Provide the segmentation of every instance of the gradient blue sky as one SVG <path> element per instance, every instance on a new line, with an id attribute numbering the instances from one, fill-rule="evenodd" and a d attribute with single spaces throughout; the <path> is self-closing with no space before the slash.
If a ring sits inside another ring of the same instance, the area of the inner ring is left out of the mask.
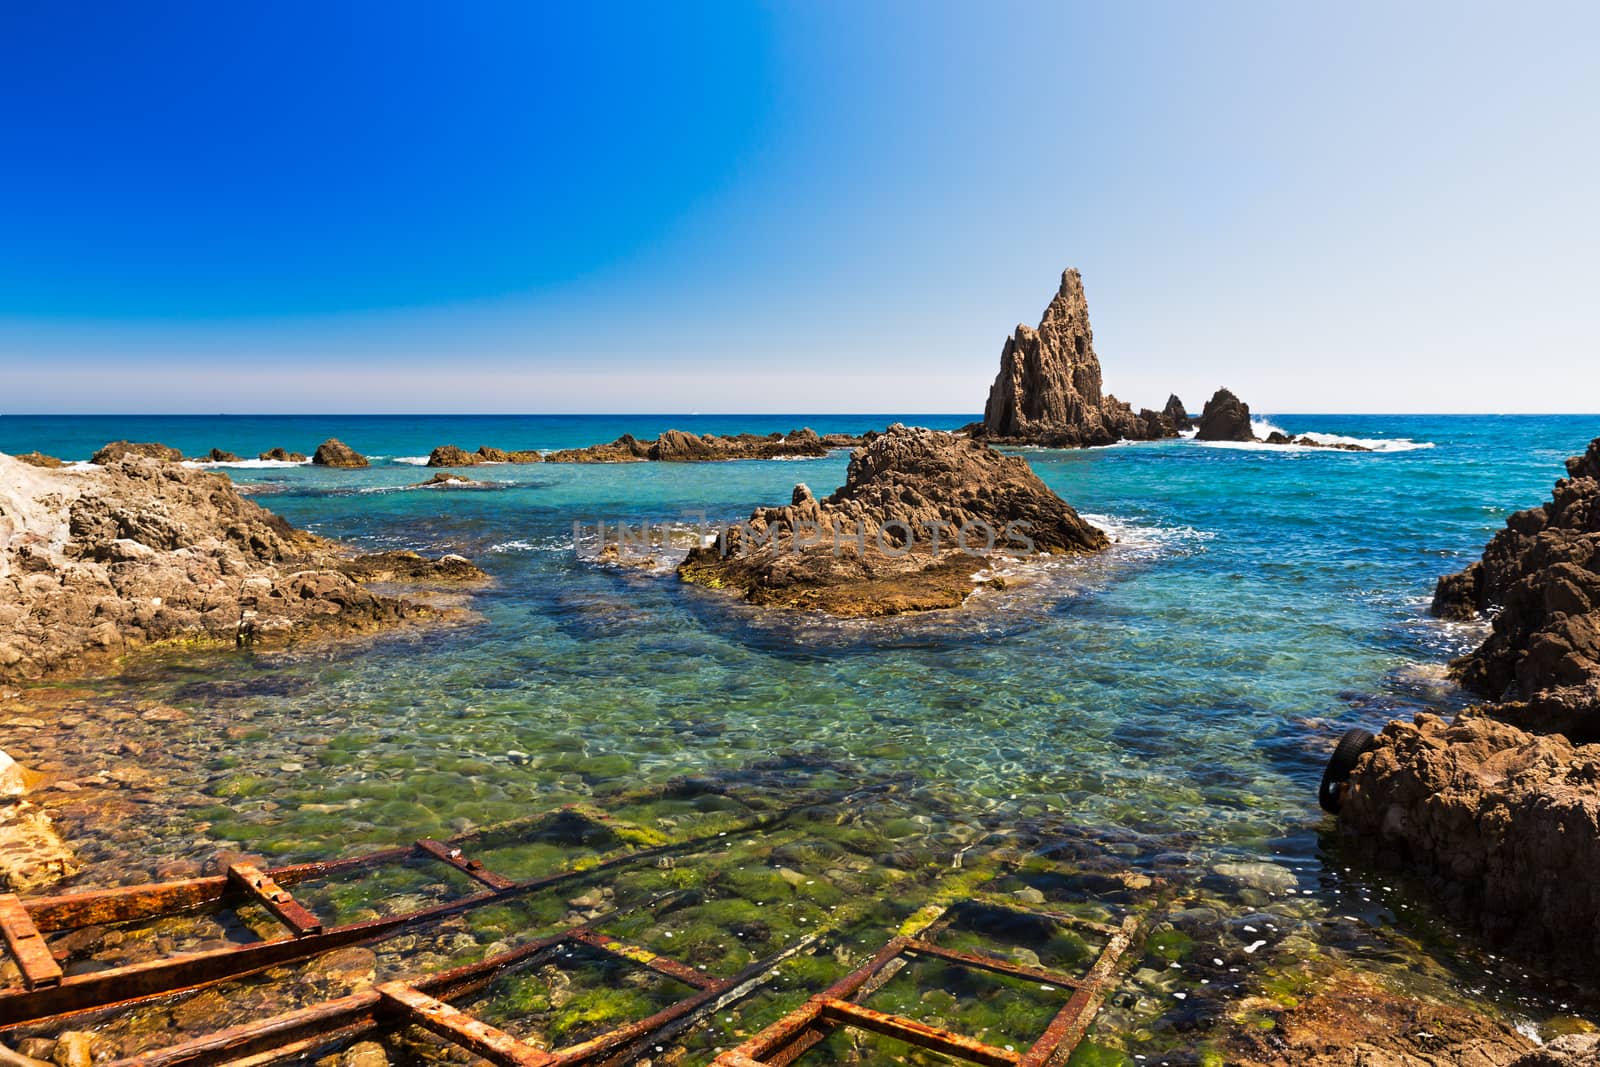
<path id="1" fill-rule="evenodd" d="M 1009 329 L 1036 320 L 1065 265 L 1083 270 L 1107 386 L 1138 407 L 1177 391 L 1195 408 L 1223 383 L 1264 411 L 1600 411 L 1600 63 L 1600 4 L 638 4 L 93 4 L 11 0 L 0 7 L 0 411 L 979 411 Z"/>

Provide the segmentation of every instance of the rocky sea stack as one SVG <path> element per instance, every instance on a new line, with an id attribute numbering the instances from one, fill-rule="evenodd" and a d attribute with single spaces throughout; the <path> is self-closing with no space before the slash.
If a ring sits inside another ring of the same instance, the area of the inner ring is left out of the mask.
<path id="1" fill-rule="evenodd" d="M 1438 582 L 1434 614 L 1459 620 L 1494 611 L 1493 632 L 1480 647 L 1451 665 L 1462 683 L 1491 702 L 1463 713 L 1452 725 L 1427 715 L 1388 725 L 1373 752 L 1361 759 L 1343 793 L 1338 823 L 1344 837 L 1380 859 L 1418 872 L 1433 882 L 1446 908 L 1497 938 L 1590 978 L 1600 973 L 1600 788 L 1600 633 L 1600 438 L 1570 461 L 1548 504 L 1513 514 L 1477 563 Z"/>
<path id="2" fill-rule="evenodd" d="M 752 603 L 823 612 L 844 617 L 875 616 L 959 606 L 977 588 L 973 579 L 997 555 L 1088 553 L 1106 548 L 1108 539 L 1040 481 L 1028 464 L 961 435 L 895 425 L 852 455 L 845 484 L 820 502 L 801 484 L 787 506 L 755 509 L 748 521 L 728 529 L 715 544 L 693 548 L 677 572 L 685 581 L 735 590 Z"/>
<path id="3" fill-rule="evenodd" d="M 315 465 L 341 468 L 363 468 L 369 466 L 368 459 L 338 439 L 330 438 L 317 447 L 311 460 Z"/>
<path id="4" fill-rule="evenodd" d="M 1206 403 L 1198 423 L 1196 439 L 1203 441 L 1217 441 L 1248 442 L 1256 440 L 1251 424 L 1250 407 L 1228 389 L 1220 388 Z"/>
<path id="5" fill-rule="evenodd" d="M 1003 346 L 999 372 L 988 395 L 983 422 L 968 428 L 974 436 L 1001 443 L 1023 443 L 1059 447 L 1080 447 L 1110 444 L 1123 439 L 1149 439 L 1176 435 L 1178 429 L 1153 410 L 1137 415 L 1129 405 L 1102 391 L 1102 371 L 1094 347 L 1085 294 L 1080 273 L 1072 267 L 1063 272 L 1058 292 L 1047 307 L 1037 328 L 1019 324 Z"/>
<path id="6" fill-rule="evenodd" d="M 176 642 L 206 644 L 282 643 L 305 633 L 367 631 L 436 613 L 423 599 L 381 594 L 361 585 L 360 580 L 449 581 L 482 579 L 482 572 L 457 556 L 431 562 L 412 553 L 386 554 L 376 568 L 332 542 L 300 530 L 239 494 L 228 477 L 132 452 L 102 469 L 43 470 L 0 454 L 0 680 L 44 677 L 78 670 L 142 646 Z"/>

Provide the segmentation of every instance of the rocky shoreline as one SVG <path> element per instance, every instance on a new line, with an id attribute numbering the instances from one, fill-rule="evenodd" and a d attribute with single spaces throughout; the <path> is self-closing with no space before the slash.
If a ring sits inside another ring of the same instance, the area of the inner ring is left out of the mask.
<path id="1" fill-rule="evenodd" d="M 1600 444 L 1598 437 L 1583 456 L 1572 457 L 1548 504 L 1513 514 L 1476 564 L 1440 580 L 1433 605 L 1434 614 L 1459 620 L 1493 612 L 1492 633 L 1482 645 L 1451 665 L 1461 684 L 1487 699 L 1449 723 L 1428 715 L 1387 726 L 1373 751 L 1360 760 L 1340 796 L 1339 827 L 1343 840 L 1379 861 L 1417 873 L 1432 885 L 1446 910 L 1493 938 L 1584 978 L 1594 976 L 1600 948 L 1600 747 L 1600 601 Z"/>

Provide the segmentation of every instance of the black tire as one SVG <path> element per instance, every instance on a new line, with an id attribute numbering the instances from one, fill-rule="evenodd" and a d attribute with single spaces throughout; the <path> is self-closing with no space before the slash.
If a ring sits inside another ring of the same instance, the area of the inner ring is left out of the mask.
<path id="1" fill-rule="evenodd" d="M 1360 728 L 1352 728 L 1343 734 L 1330 757 L 1319 788 L 1318 801 L 1323 810 L 1336 815 L 1340 809 L 1340 786 L 1348 779 L 1360 757 L 1376 746 L 1376 737 L 1370 732 Z"/>

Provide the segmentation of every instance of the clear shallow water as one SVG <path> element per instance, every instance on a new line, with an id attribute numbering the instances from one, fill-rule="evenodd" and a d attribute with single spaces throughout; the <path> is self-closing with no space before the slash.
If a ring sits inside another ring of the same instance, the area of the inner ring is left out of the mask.
<path id="1" fill-rule="evenodd" d="M 852 626 L 755 617 L 714 593 L 574 558 L 573 521 L 731 519 L 786 498 L 797 480 L 823 493 L 842 481 L 847 458 L 700 465 L 492 466 L 470 472 L 489 488 L 407 490 L 424 472 L 393 461 L 365 471 L 237 468 L 231 475 L 288 520 L 363 546 L 464 552 L 495 576 L 474 626 L 383 640 L 357 653 L 150 662 L 92 688 L 98 701 L 155 699 L 193 715 L 187 726 L 130 722 L 118 728 L 168 790 L 194 795 L 186 807 L 132 807 L 123 832 L 146 849 L 184 857 L 231 844 L 280 858 L 326 855 L 360 844 L 388 844 L 664 778 L 799 753 L 846 767 L 863 781 L 907 777 L 929 796 L 987 818 L 1042 819 L 1084 829 L 1135 866 L 1270 859 L 1295 874 L 1295 893 L 1369 922 L 1387 918 L 1382 897 L 1350 883 L 1321 843 L 1314 787 L 1332 741 L 1343 728 L 1460 704 L 1437 670 L 1475 636 L 1426 617 L 1434 580 L 1474 557 L 1510 510 L 1543 500 L 1567 457 L 1600 432 L 1600 417 L 1273 416 L 1282 430 L 1431 445 L 1376 453 L 1218 448 L 1185 440 L 1024 455 L 1047 483 L 1122 539 L 1109 557 L 1066 565 L 990 610 Z M 215 446 L 247 455 L 277 445 L 308 452 L 330 434 L 373 456 L 422 457 L 436 445 L 560 448 L 664 429 L 856 431 L 888 423 L 890 416 L 85 419 L 0 417 L 0 449 L 82 458 L 108 438 L 157 439 L 195 454 Z M 89 732 L 69 733 L 55 736 L 51 750 L 74 774 L 127 761 Z M 109 880 L 125 842 L 85 848 L 92 880 Z M 953 428 L 969 416 L 904 420 Z"/>

